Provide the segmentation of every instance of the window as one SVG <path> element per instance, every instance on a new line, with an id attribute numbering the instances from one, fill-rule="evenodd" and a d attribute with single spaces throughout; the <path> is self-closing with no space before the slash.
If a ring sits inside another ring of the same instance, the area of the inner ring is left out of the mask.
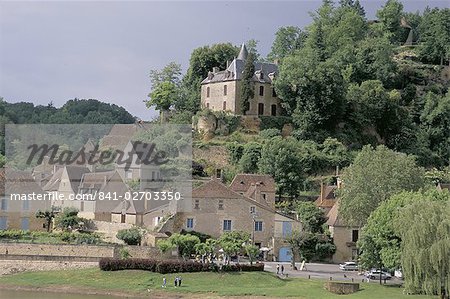
<path id="1" fill-rule="evenodd" d="M 292 235 L 292 223 L 287 221 L 283 221 L 282 224 L 282 233 L 283 237 L 288 237 Z"/>
<path id="2" fill-rule="evenodd" d="M 226 231 L 231 231 L 231 227 L 232 221 L 230 220 L 224 220 L 223 223 L 223 230 Z"/>
<path id="3" fill-rule="evenodd" d="M 262 103 L 258 103 L 258 115 L 263 115 L 264 113 L 264 104 Z"/>
<path id="4" fill-rule="evenodd" d="M 195 200 L 194 207 L 194 209 L 199 209 L 199 200 Z"/>
<path id="5" fill-rule="evenodd" d="M 259 94 L 260 96 L 264 96 L 264 86 L 260 86 L 259 89 Z"/>
<path id="6" fill-rule="evenodd" d="M 186 227 L 189 228 L 193 228 L 194 224 L 194 219 L 192 218 L 187 218 Z"/>
<path id="7" fill-rule="evenodd" d="M 29 218 L 27 217 L 23 218 L 21 218 L 21 229 L 24 230 L 29 230 Z"/>
<path id="8" fill-rule="evenodd" d="M 7 228 L 7 217 L 5 216 L 1 216 L 0 219 L 0 230 L 6 230 Z"/>
<path id="9" fill-rule="evenodd" d="M 223 210 L 224 209 L 223 206 L 223 200 L 219 200 L 218 208 L 219 210 Z"/>
<path id="10" fill-rule="evenodd" d="M 251 206 L 250 208 L 250 212 L 251 214 L 255 214 L 256 210 L 255 206 Z"/>
<path id="11" fill-rule="evenodd" d="M 227 94 L 227 85 L 224 85 L 223 94 L 225 97 Z"/>
<path id="12" fill-rule="evenodd" d="M 1 203 L 1 210 L 6 211 L 8 208 L 8 202 L 7 198 L 2 198 Z"/>
<path id="13" fill-rule="evenodd" d="M 264 193 L 262 193 L 262 197 L 265 201 L 266 199 L 266 194 Z"/>
<path id="14" fill-rule="evenodd" d="M 24 211 L 28 211 L 29 209 L 29 205 L 30 201 L 28 200 L 24 200 L 22 203 L 22 210 Z"/>
<path id="15" fill-rule="evenodd" d="M 255 224 L 254 230 L 257 231 L 261 232 L 263 229 L 263 225 L 262 221 L 255 221 L 254 226 Z"/>
<path id="16" fill-rule="evenodd" d="M 206 108 L 209 109 L 210 105 L 209 103 L 206 103 Z"/>
<path id="17" fill-rule="evenodd" d="M 274 87 L 272 90 L 272 97 L 275 97 L 273 98 L 277 97 L 276 92 Z"/>
<path id="18" fill-rule="evenodd" d="M 352 242 L 357 242 L 358 240 L 359 235 L 359 231 L 357 230 L 352 230 Z"/>
<path id="19" fill-rule="evenodd" d="M 272 116 L 276 116 L 277 111 L 277 107 L 274 103 L 272 106 L 271 104 L 271 114 Z"/>
<path id="20" fill-rule="evenodd" d="M 226 108 L 226 101 L 224 101 L 223 104 L 223 109 L 225 112 Z"/>
<path id="21" fill-rule="evenodd" d="M 210 97 L 210 87 L 207 87 L 206 92 L 206 97 Z"/>

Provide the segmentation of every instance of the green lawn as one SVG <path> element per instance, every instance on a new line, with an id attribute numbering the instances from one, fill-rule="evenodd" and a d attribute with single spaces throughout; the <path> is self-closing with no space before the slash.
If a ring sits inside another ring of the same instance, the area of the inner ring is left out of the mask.
<path id="1" fill-rule="evenodd" d="M 405 298 L 416 299 L 433 297 L 421 296 L 407 296 L 402 294 L 402 289 L 397 287 L 388 287 L 370 283 L 363 283 L 359 292 L 351 295 L 334 295 L 323 289 L 324 280 L 310 280 L 298 278 L 280 279 L 274 275 L 266 272 L 230 273 L 223 274 L 213 273 L 182 273 L 183 283 L 182 288 L 174 288 L 173 284 L 174 274 L 166 275 L 167 281 L 167 289 L 161 288 L 163 274 L 134 270 L 111 272 L 105 272 L 95 268 L 90 269 L 58 271 L 30 272 L 0 277 L 0 285 L 8 285 L 39 287 L 65 286 L 112 291 L 123 291 L 136 294 L 148 294 L 147 288 L 158 293 L 169 292 L 192 293 L 208 293 L 223 296 L 233 296 L 256 295 L 274 297 L 321 298 L 381 298 L 385 299 L 394 298 Z"/>

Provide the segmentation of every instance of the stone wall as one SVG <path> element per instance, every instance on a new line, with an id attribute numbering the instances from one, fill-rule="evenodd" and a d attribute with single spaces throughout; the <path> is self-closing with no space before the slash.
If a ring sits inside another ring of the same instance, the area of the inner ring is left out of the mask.
<path id="1" fill-rule="evenodd" d="M 59 261 L 63 260 L 74 261 L 97 261 L 101 258 L 106 257 L 120 257 L 120 252 L 121 248 L 125 248 L 133 258 L 155 258 L 159 256 L 159 251 L 157 247 L 137 246 L 125 246 L 103 245 L 68 245 L 62 244 L 58 245 L 44 244 L 3 243 L 0 243 L 0 259 L 10 260 L 13 259 Z"/>
<path id="2" fill-rule="evenodd" d="M 359 284 L 357 283 L 336 282 L 334 282 L 330 281 L 330 282 L 325 283 L 325 289 L 326 289 L 330 292 L 336 294 L 350 294 L 358 291 L 359 289 Z"/>

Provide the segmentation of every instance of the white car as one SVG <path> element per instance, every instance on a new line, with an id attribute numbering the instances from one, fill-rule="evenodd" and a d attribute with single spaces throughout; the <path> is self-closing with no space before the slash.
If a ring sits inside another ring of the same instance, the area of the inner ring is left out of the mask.
<path id="1" fill-rule="evenodd" d="M 339 265 L 339 267 L 340 269 L 345 271 L 349 271 L 353 270 L 354 271 L 358 270 L 358 268 L 359 268 L 357 263 L 355 262 L 346 262 L 344 263 Z"/>
<path id="2" fill-rule="evenodd" d="M 381 280 L 389 280 L 393 277 L 388 273 L 383 271 L 375 270 L 369 271 L 366 275 L 367 278 L 374 280 L 380 279 L 380 273 L 381 275 Z"/>

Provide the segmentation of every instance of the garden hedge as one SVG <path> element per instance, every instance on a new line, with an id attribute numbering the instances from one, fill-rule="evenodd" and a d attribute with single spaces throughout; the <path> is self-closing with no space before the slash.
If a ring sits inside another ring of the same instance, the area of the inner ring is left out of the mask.
<path id="1" fill-rule="evenodd" d="M 245 264 L 241 264 L 223 265 L 221 270 L 217 264 L 209 264 L 190 261 L 161 260 L 130 258 L 126 259 L 108 258 L 102 258 L 99 262 L 99 266 L 101 270 L 106 271 L 131 270 L 145 270 L 164 274 L 168 273 L 189 272 L 216 272 L 221 271 L 228 272 L 251 271 L 264 271 L 264 263 L 258 263 L 253 265 Z"/>

